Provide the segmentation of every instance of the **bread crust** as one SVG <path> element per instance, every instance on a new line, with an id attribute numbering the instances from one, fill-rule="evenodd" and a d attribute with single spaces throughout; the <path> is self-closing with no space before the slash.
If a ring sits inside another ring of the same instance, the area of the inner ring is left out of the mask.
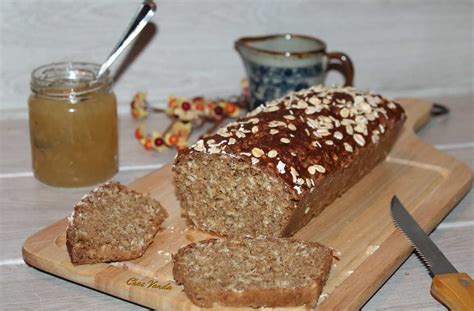
<path id="1" fill-rule="evenodd" d="M 184 256 L 195 249 L 197 244 L 210 244 L 215 243 L 219 239 L 210 239 L 192 243 L 180 249 L 173 257 L 173 276 L 177 283 L 184 285 L 184 291 L 188 298 L 195 304 L 201 307 L 208 308 L 213 307 L 215 304 L 224 306 L 241 307 L 291 307 L 304 305 L 308 308 L 313 308 L 316 304 L 329 275 L 332 264 L 332 251 L 328 248 L 316 242 L 309 242 L 283 238 L 282 240 L 292 241 L 324 249 L 322 264 L 321 263 L 319 277 L 309 286 L 294 288 L 256 288 L 237 291 L 210 288 L 203 284 L 197 283 L 186 277 L 186 266 L 180 263 Z M 264 238 L 270 241 L 277 241 L 280 239 L 274 238 Z"/>
<path id="2" fill-rule="evenodd" d="M 331 178 L 320 184 L 318 188 L 311 192 L 297 204 L 291 212 L 291 215 L 285 224 L 285 228 L 280 235 L 286 237 L 293 236 L 297 231 L 310 222 L 312 218 L 317 217 L 326 207 L 343 194 L 358 182 L 382 161 L 385 159 L 391 147 L 395 142 L 401 131 L 404 122 L 397 122 L 394 126 L 387 134 L 380 138 L 379 143 L 370 145 L 365 148 L 358 150 L 353 162 L 347 168 L 341 167 L 333 172 Z"/>

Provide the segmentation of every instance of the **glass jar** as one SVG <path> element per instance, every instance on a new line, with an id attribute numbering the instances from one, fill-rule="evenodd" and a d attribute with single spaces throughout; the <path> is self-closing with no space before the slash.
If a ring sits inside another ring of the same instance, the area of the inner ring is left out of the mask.
<path id="1" fill-rule="evenodd" d="M 77 187 L 95 184 L 107 180 L 117 172 L 118 166 L 118 143 L 116 98 L 112 90 L 112 81 L 108 71 L 100 77 L 96 77 L 100 66 L 95 64 L 74 62 L 72 63 L 54 63 L 37 68 L 31 74 L 31 94 L 28 101 L 29 111 L 30 139 L 31 143 L 33 171 L 36 178 L 48 185 L 66 187 Z"/>

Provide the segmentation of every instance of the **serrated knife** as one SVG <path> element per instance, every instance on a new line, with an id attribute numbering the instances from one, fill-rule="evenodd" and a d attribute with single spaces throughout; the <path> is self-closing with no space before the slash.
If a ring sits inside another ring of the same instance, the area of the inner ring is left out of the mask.
<path id="1" fill-rule="evenodd" d="M 433 276 L 431 291 L 432 295 L 439 301 L 452 310 L 474 310 L 474 283 L 471 277 L 465 273 L 459 273 L 413 218 L 395 195 L 391 202 L 391 210 L 392 216 L 396 224 L 412 243 L 424 261 Z"/>

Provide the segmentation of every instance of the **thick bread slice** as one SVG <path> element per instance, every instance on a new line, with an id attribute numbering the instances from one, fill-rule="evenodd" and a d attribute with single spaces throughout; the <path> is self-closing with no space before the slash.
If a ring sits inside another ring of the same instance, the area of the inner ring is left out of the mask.
<path id="1" fill-rule="evenodd" d="M 109 182 L 100 186 L 84 197 L 75 205 L 73 213 L 69 218 L 67 233 L 67 246 L 73 265 L 104 262 L 130 260 L 142 256 L 153 240 L 161 224 L 168 215 L 159 202 L 147 196 L 128 189 L 119 183 L 115 182 Z"/>
<path id="2" fill-rule="evenodd" d="M 305 305 L 312 308 L 317 302 L 329 274 L 332 262 L 332 252 L 329 248 L 318 243 L 279 238 L 243 238 L 234 240 L 210 239 L 190 244 L 182 248 L 173 257 L 173 274 L 177 284 L 183 284 L 185 293 L 192 302 L 201 307 L 212 307 L 214 303 L 226 306 L 241 307 L 245 306 L 256 307 L 277 307 Z"/>

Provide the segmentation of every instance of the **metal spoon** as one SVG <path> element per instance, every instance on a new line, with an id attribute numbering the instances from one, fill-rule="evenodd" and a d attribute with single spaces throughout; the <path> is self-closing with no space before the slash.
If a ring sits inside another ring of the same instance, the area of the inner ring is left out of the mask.
<path id="1" fill-rule="evenodd" d="M 132 21 L 129 26 L 127 30 L 121 38 L 99 70 L 98 77 L 100 77 L 111 65 L 126 48 L 137 36 L 143 29 L 153 16 L 156 10 L 156 5 L 153 0 L 144 0 L 136 16 Z"/>

